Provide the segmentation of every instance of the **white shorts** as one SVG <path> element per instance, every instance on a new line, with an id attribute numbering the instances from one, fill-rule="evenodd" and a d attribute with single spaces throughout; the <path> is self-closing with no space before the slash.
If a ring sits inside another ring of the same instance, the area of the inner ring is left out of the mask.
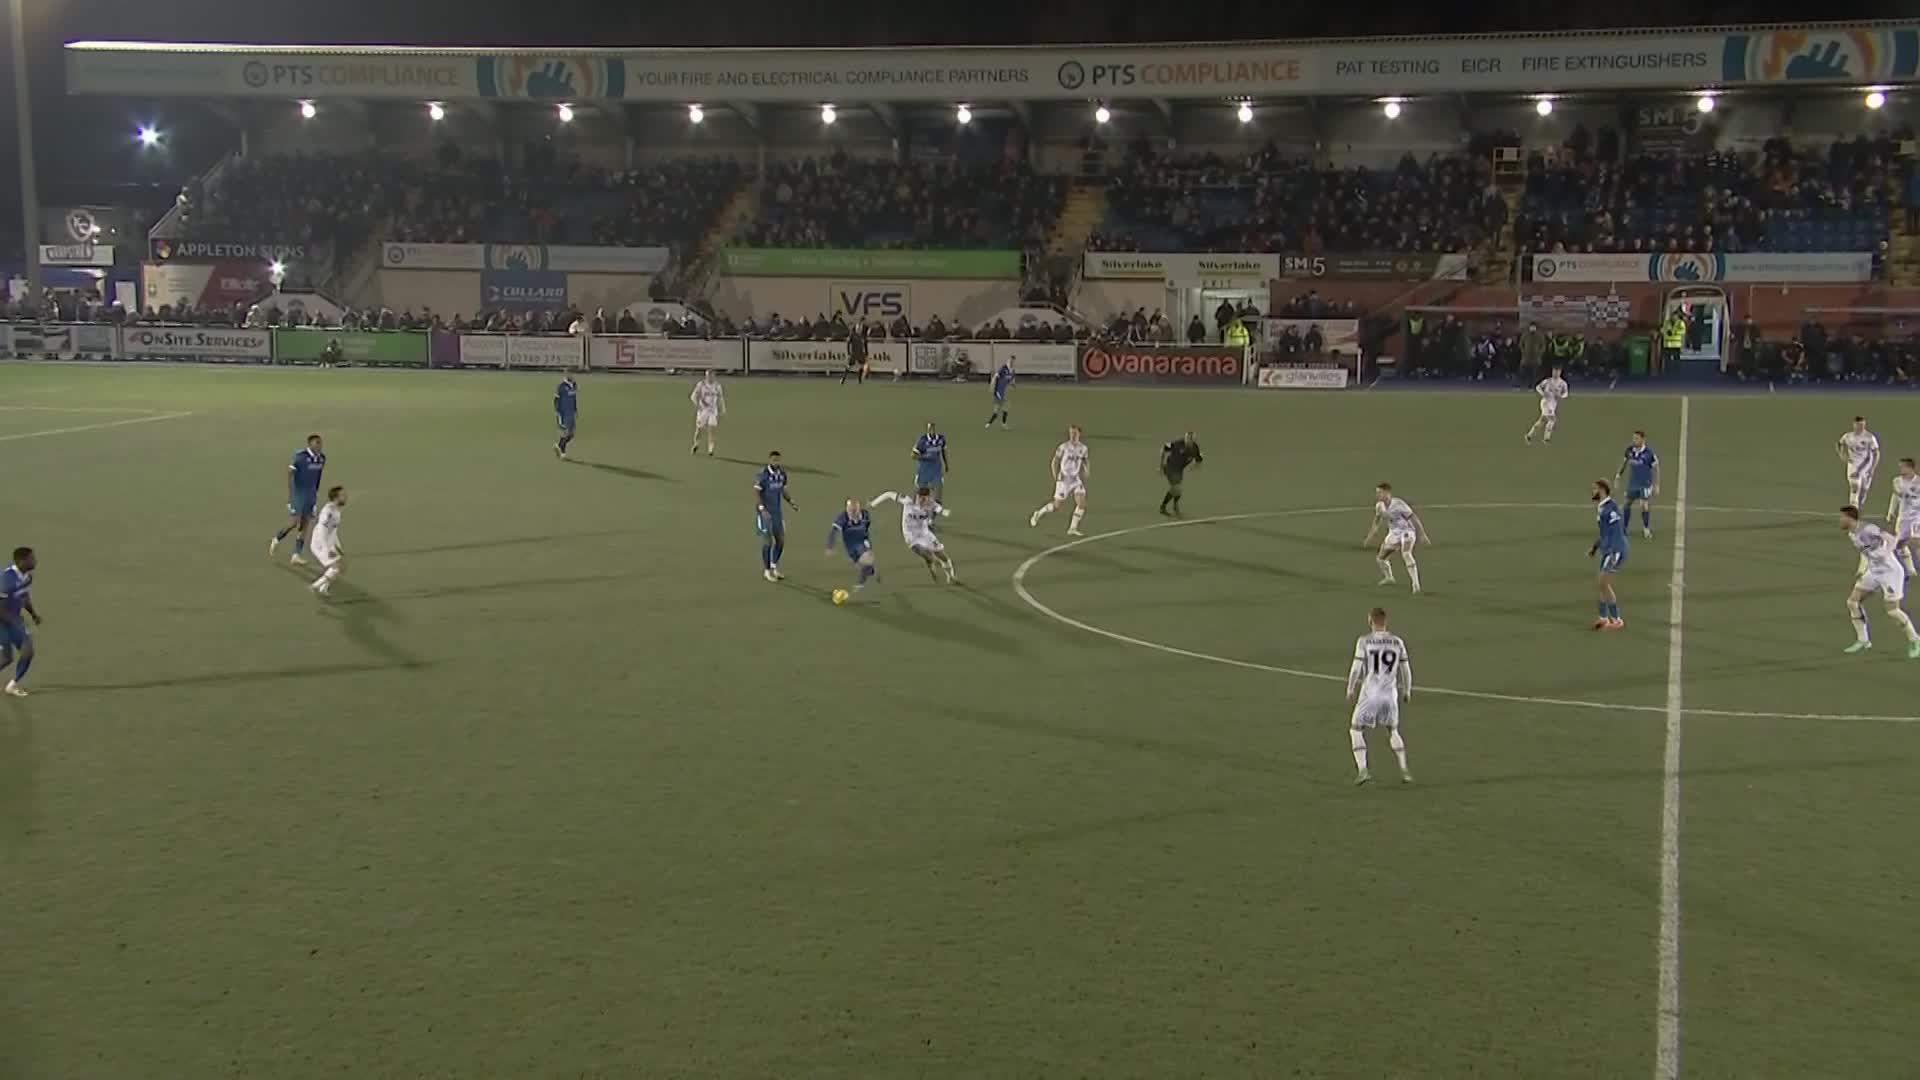
<path id="1" fill-rule="evenodd" d="M 1415 530 L 1407 529 L 1393 529 L 1388 532 L 1382 545 L 1383 549 L 1399 550 L 1403 552 L 1411 551 L 1417 542 L 1417 534 Z"/>
<path id="2" fill-rule="evenodd" d="M 1359 699 L 1354 708 L 1351 725 L 1357 729 L 1385 728 L 1391 730 L 1397 730 L 1399 723 L 1399 702 L 1397 696 L 1364 696 Z"/>
<path id="3" fill-rule="evenodd" d="M 1542 400 L 1540 407 L 1540 413 L 1543 418 L 1553 418 L 1557 416 L 1557 405 L 1546 400 Z"/>
<path id="4" fill-rule="evenodd" d="M 1850 470 L 1848 474 L 1849 496 L 1856 499 L 1864 500 L 1865 495 L 1871 488 L 1875 473 L 1872 469 L 1858 472 Z"/>
<path id="5" fill-rule="evenodd" d="M 340 562 L 341 556 L 337 548 L 318 543 L 310 544 L 309 550 L 315 561 L 324 568 L 331 568 Z"/>
<path id="6" fill-rule="evenodd" d="M 1056 502 L 1066 500 L 1075 496 L 1085 494 L 1085 485 L 1082 480 L 1075 478 L 1063 478 L 1056 482 L 1053 498 Z"/>
<path id="7" fill-rule="evenodd" d="M 1879 593 L 1886 599 L 1893 602 L 1898 602 L 1904 599 L 1905 583 L 1906 578 L 1903 570 L 1897 567 L 1891 571 L 1871 569 L 1861 576 L 1856 583 L 1855 590 L 1863 594 Z"/>
<path id="8" fill-rule="evenodd" d="M 1903 544 L 1910 541 L 1920 540 L 1920 512 L 1902 516 L 1897 530 L 1896 541 Z"/>
<path id="9" fill-rule="evenodd" d="M 697 411 L 695 421 L 697 427 L 704 428 L 717 428 L 719 419 L 719 414 L 717 410 L 703 409 Z"/>
<path id="10" fill-rule="evenodd" d="M 944 553 L 944 545 L 936 536 L 930 533 L 917 534 L 905 536 L 905 541 L 908 547 L 913 550 L 925 551 L 931 554 Z"/>

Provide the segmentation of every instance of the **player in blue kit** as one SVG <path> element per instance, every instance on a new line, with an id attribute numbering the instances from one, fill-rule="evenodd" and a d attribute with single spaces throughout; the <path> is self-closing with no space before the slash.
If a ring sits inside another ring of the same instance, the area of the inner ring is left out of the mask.
<path id="1" fill-rule="evenodd" d="M 779 563 L 784 551 L 784 507 L 799 508 L 787 493 L 788 475 L 782 464 L 782 454 L 776 450 L 769 454 L 768 461 L 758 475 L 753 486 L 756 502 L 756 529 L 762 540 L 763 577 L 770 582 L 782 580 Z"/>
<path id="2" fill-rule="evenodd" d="M 305 446 L 294 455 L 288 469 L 288 524 L 270 540 L 269 555 L 275 555 L 279 544 L 290 535 L 294 535 L 294 550 L 289 562 L 303 565 L 307 533 L 313 521 L 320 498 L 320 486 L 326 462 L 321 435 L 313 434 L 307 438 Z"/>
<path id="3" fill-rule="evenodd" d="M 1593 625 L 1594 630 L 1615 631 L 1625 629 L 1613 583 L 1614 577 L 1627 561 L 1629 550 L 1626 517 L 1613 498 L 1610 484 L 1604 480 L 1595 480 L 1591 497 L 1597 505 L 1598 537 L 1589 552 L 1589 558 L 1598 555 L 1600 559 L 1596 583 L 1598 599 L 1598 616 Z"/>
<path id="4" fill-rule="evenodd" d="M 37 563 L 33 549 L 21 546 L 12 552 L 13 563 L 0 572 L 0 668 L 18 656 L 11 679 L 5 684 L 4 694 L 15 697 L 27 697 L 28 693 L 21 684 L 25 679 L 34 658 L 34 646 L 26 624 L 27 617 L 37 626 L 42 621 L 31 600 L 32 575 Z"/>
<path id="5" fill-rule="evenodd" d="M 984 427 L 991 429 L 996 419 L 1000 421 L 1003 431 L 1008 427 L 1008 414 L 1007 399 L 1011 388 L 1016 379 L 1011 357 L 1000 365 L 992 378 L 993 408 Z"/>
<path id="6" fill-rule="evenodd" d="M 872 580 L 877 580 L 877 566 L 870 537 L 871 519 L 870 512 L 857 500 L 849 499 L 841 513 L 836 516 L 827 537 L 827 555 L 832 556 L 836 537 L 840 540 L 848 557 L 857 566 L 857 580 L 854 588 L 856 592 L 862 589 Z"/>
<path id="7" fill-rule="evenodd" d="M 572 376 L 568 374 L 557 386 L 554 397 L 554 407 L 557 425 L 560 435 L 554 446 L 555 457 L 566 461 L 568 448 L 576 433 L 578 405 L 578 387 Z"/>
<path id="8" fill-rule="evenodd" d="M 1625 450 L 1623 461 L 1616 473 L 1616 482 L 1625 474 L 1627 482 L 1625 511 L 1630 515 L 1635 503 L 1640 507 L 1644 538 L 1651 539 L 1653 535 L 1650 522 L 1650 500 L 1659 493 L 1659 459 L 1654 450 L 1647 444 L 1645 432 L 1636 430 L 1633 434 L 1631 445 Z"/>
<path id="9" fill-rule="evenodd" d="M 937 432 L 935 423 L 929 420 L 925 433 L 918 437 L 911 452 L 916 464 L 915 489 L 923 487 L 933 490 L 936 501 L 940 501 L 943 491 L 943 479 L 946 472 L 950 470 L 946 437 Z"/>

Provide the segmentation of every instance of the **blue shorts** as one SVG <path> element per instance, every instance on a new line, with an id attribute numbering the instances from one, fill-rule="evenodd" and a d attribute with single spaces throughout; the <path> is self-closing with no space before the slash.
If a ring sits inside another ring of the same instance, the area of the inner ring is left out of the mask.
<path id="1" fill-rule="evenodd" d="M 317 507 L 318 498 L 317 493 L 297 493 L 289 505 L 290 514 L 303 518 L 310 518 L 314 517 Z"/>
<path id="2" fill-rule="evenodd" d="M 996 403 L 1005 404 L 1009 392 L 1005 389 L 996 389 L 993 393 L 993 398 Z"/>
<path id="3" fill-rule="evenodd" d="M 577 422 L 577 417 L 572 415 L 560 414 L 557 417 L 557 425 L 559 429 L 570 433 L 575 430 Z"/>
<path id="4" fill-rule="evenodd" d="M 863 556 L 870 551 L 872 546 L 870 540 L 856 545 L 847 545 L 846 550 L 847 555 L 852 562 L 858 563 Z"/>
<path id="5" fill-rule="evenodd" d="M 1615 574 L 1624 566 L 1628 558 L 1628 549 L 1621 548 L 1617 549 L 1603 549 L 1599 552 L 1600 564 L 1600 573 L 1607 574 Z"/>
<path id="6" fill-rule="evenodd" d="M 755 529 L 758 536 L 784 536 L 784 523 L 781 515 L 770 513 L 764 514 L 756 513 L 755 520 Z"/>
<path id="7" fill-rule="evenodd" d="M 0 647 L 17 650 L 22 648 L 31 640 L 24 616 L 14 622 L 0 622 Z"/>
<path id="8" fill-rule="evenodd" d="M 943 481 L 943 474 L 937 470 L 920 469 L 916 471 L 915 487 L 925 487 L 932 488 L 941 486 Z"/>
<path id="9" fill-rule="evenodd" d="M 1630 487 L 1627 492 L 1627 498 L 1630 503 L 1636 501 L 1650 501 L 1652 497 L 1652 487 Z"/>

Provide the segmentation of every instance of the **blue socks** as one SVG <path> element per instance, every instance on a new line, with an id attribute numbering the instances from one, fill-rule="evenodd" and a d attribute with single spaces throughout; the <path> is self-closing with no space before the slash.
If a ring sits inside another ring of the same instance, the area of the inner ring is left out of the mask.
<path id="1" fill-rule="evenodd" d="M 1642 509 L 1641 517 L 1643 529 L 1650 530 L 1650 522 L 1651 518 L 1650 509 Z"/>
<path id="2" fill-rule="evenodd" d="M 280 530 L 276 535 L 276 542 L 285 540 L 289 535 L 295 531 L 296 526 L 290 525 Z"/>
<path id="3" fill-rule="evenodd" d="M 1599 601 L 1597 605 L 1598 617 L 1608 619 L 1620 619 L 1620 608 L 1617 602 Z"/>
<path id="4" fill-rule="evenodd" d="M 858 582 L 858 586 L 863 586 L 876 575 L 876 567 L 869 565 L 861 565 L 859 569 Z"/>
<path id="5" fill-rule="evenodd" d="M 24 680 L 31 666 L 33 658 L 31 654 L 23 654 L 15 666 L 14 680 L 16 683 Z"/>
<path id="6" fill-rule="evenodd" d="M 304 552 L 306 540 L 303 534 L 295 537 L 294 550 L 294 554 L 299 555 Z"/>
<path id="7" fill-rule="evenodd" d="M 765 540 L 762 546 L 762 562 L 764 570 L 772 570 L 774 562 L 774 548 L 771 540 Z"/>
<path id="8" fill-rule="evenodd" d="M 771 551 L 769 563 L 770 568 L 778 564 L 784 553 L 784 535 L 778 535 L 771 539 Z"/>
<path id="9" fill-rule="evenodd" d="M 567 449 L 574 437 L 573 433 L 568 433 L 561 436 L 557 444 L 561 452 L 565 453 Z"/>

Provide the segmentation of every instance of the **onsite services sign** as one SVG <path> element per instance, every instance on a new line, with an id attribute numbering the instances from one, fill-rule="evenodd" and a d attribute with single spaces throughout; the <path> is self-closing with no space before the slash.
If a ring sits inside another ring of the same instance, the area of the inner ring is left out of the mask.
<path id="1" fill-rule="evenodd" d="M 1281 256 L 1274 254 L 1228 254 L 1105 252 L 1088 251 L 1084 257 L 1083 274 L 1089 279 L 1166 281 L 1178 283 L 1225 282 L 1261 284 L 1280 276 Z"/>
<path id="2" fill-rule="evenodd" d="M 154 262 L 216 262 L 234 260 L 267 262 L 303 260 L 309 252 L 305 243 L 285 243 L 153 238 L 150 242 L 151 255 Z"/>
<path id="3" fill-rule="evenodd" d="M 199 327 L 163 327 L 133 326 L 124 329 L 124 355 L 136 359 L 247 362 L 269 363 L 273 356 L 272 331 L 262 329 Z"/>
<path id="4" fill-rule="evenodd" d="M 652 275 L 667 268 L 671 254 L 666 247 L 609 247 L 564 245 L 461 244 L 388 242 L 382 244 L 382 264 L 386 269 L 417 270 L 488 270 L 547 271 Z"/>
<path id="5" fill-rule="evenodd" d="M 1775 283 L 1842 283 L 1870 281 L 1872 274 L 1872 256 L 1864 252 L 1789 254 L 1780 253 L 1550 254 L 1533 256 L 1533 278 L 1536 283 L 1576 282 Z"/>
<path id="6" fill-rule="evenodd" d="M 921 278 L 979 279 L 1019 278 L 1023 269 L 1021 252 L 1010 250 L 958 250 L 940 251 L 898 250 L 780 249 L 731 247 L 722 250 L 722 272 L 732 276 L 794 276 L 908 279 Z"/>
<path id="7" fill-rule="evenodd" d="M 589 340 L 588 366 L 597 370 L 647 370 L 651 371 L 690 370 L 740 371 L 744 365 L 744 345 L 737 339 L 713 340 L 659 337 L 642 335 L 596 335 Z"/>
<path id="8" fill-rule="evenodd" d="M 1369 254 L 1287 255 L 1281 257 L 1280 275 L 1289 278 L 1316 278 L 1394 280 L 1466 280 L 1469 276 L 1469 257 L 1462 254 L 1404 253 L 1367 253 Z"/>
<path id="9" fill-rule="evenodd" d="M 1080 378 L 1086 382 L 1177 385 L 1240 385 L 1244 378 L 1244 361 L 1241 348 L 1217 346 L 1134 346 L 1091 343 L 1079 347 L 1078 368 Z"/>
<path id="10" fill-rule="evenodd" d="M 1589 90 L 1796 84 L 1864 85 L 1911 82 L 1920 68 L 1920 28 L 1910 25 L 1828 23 L 1665 32 L 1463 35 L 1367 40 L 1005 48 L 641 49 L 587 53 L 368 47 L 346 54 L 328 50 L 81 42 L 65 45 L 68 88 L 76 94 L 384 98 L 418 101 L 479 97 L 564 102 L 620 100 L 676 103 L 742 101 L 817 104 L 824 101 L 939 102 L 994 100 L 1224 100 L 1297 96 L 1483 93 L 1564 93 Z"/>
<path id="11" fill-rule="evenodd" d="M 1326 366 L 1322 367 L 1270 367 L 1259 369 L 1256 380 L 1257 387 L 1264 389 L 1343 389 L 1348 386 L 1350 373 L 1346 368 Z"/>

